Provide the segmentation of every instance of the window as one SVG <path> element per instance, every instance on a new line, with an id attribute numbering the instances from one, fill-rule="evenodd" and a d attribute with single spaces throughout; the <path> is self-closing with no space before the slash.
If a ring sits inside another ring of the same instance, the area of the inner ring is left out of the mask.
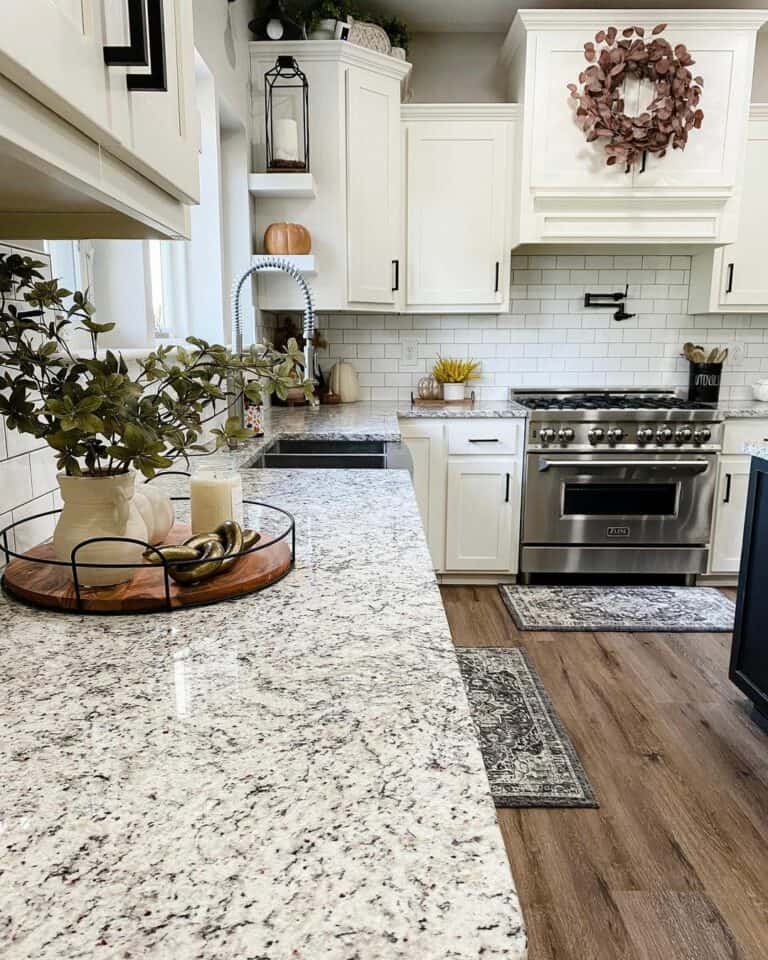
<path id="1" fill-rule="evenodd" d="M 51 264 L 52 276 L 58 279 L 62 287 L 73 291 L 93 288 L 93 277 L 92 264 L 94 247 L 92 241 L 82 240 L 46 240 L 44 244 L 45 249 L 51 258 Z"/>
<path id="2" fill-rule="evenodd" d="M 188 335 L 190 310 L 188 264 L 189 242 L 150 240 L 146 242 L 146 273 L 149 291 L 149 299 L 154 335 L 157 339 L 183 339 Z"/>

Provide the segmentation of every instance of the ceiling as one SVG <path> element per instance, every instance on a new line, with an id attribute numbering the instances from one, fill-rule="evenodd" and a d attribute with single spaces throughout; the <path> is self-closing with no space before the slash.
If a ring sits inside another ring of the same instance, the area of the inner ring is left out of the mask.
<path id="1" fill-rule="evenodd" d="M 401 17 L 408 25 L 412 32 L 506 32 L 519 9 L 620 9 L 622 4 L 614 2 L 600 2 L 582 3 L 565 0 L 532 0 L 522 3 L 516 3 L 512 0 L 375 0 L 371 5 L 383 12 Z M 740 0 L 730 3 L 725 0 L 673 0 L 665 5 L 656 1 L 633 0 L 628 6 L 634 9 L 654 9 L 663 10 L 692 8 L 697 9 L 765 9 L 768 5 L 768 0 Z"/>

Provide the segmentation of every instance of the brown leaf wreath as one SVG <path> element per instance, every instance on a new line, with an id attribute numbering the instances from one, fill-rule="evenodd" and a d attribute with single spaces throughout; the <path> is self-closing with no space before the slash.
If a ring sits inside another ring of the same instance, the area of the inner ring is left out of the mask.
<path id="1" fill-rule="evenodd" d="M 699 105 L 704 80 L 699 76 L 694 77 L 688 68 L 695 63 L 684 44 L 672 45 L 660 35 L 668 25 L 662 22 L 653 28 L 651 41 L 646 42 L 644 28 L 635 25 L 622 30 L 622 39 L 617 40 L 619 31 L 613 26 L 596 33 L 594 42 L 584 43 L 585 58 L 590 64 L 577 78 L 583 88 L 580 93 L 576 84 L 569 83 L 570 96 L 578 102 L 576 115 L 589 143 L 604 138 L 608 166 L 623 162 L 627 173 L 645 152 L 664 157 L 670 144 L 676 149 L 684 149 L 691 129 L 701 127 L 704 114 Z M 656 86 L 655 96 L 645 111 L 636 116 L 625 115 L 622 85 L 629 76 L 649 80 Z"/>

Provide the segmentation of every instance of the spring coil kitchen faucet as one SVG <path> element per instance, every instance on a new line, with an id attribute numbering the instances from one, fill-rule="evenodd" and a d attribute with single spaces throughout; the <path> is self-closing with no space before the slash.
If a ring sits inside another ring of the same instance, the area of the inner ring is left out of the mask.
<path id="1" fill-rule="evenodd" d="M 287 259 L 276 256 L 265 256 L 256 264 L 247 269 L 233 284 L 231 297 L 234 347 L 235 353 L 239 355 L 243 350 L 243 336 L 240 300 L 243 286 L 252 274 L 263 271 L 281 270 L 294 279 L 300 287 L 304 298 L 303 325 L 305 378 L 313 378 L 314 350 L 312 342 L 315 330 L 315 317 L 311 291 L 302 273 Z M 241 424 L 244 424 L 244 402 L 242 397 L 233 405 L 235 415 L 240 417 Z M 314 406 L 318 402 L 316 397 L 310 401 Z"/>

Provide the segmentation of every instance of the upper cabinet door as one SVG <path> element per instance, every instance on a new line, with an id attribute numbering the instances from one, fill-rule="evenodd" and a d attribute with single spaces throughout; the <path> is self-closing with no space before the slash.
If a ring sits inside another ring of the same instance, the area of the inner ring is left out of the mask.
<path id="1" fill-rule="evenodd" d="M 469 305 L 501 305 L 506 299 L 508 253 L 506 239 L 508 213 L 510 124 L 504 122 L 447 121 L 423 121 L 406 124 L 407 150 L 407 303 L 414 306 Z"/>
<path id="2" fill-rule="evenodd" d="M 112 115 L 109 84 L 103 54 L 103 33 L 102 0 L 7 0 L 3 5 L 3 25 L 0 31 L 0 73 L 76 127 L 87 132 L 112 134 Z"/>
<path id="3" fill-rule="evenodd" d="M 400 265 L 401 178 L 400 173 L 400 84 L 398 80 L 356 67 L 348 67 L 346 73 L 347 224 L 348 298 L 351 303 L 394 304 L 399 283 Z"/>
<path id="4" fill-rule="evenodd" d="M 724 306 L 746 306 L 768 309 L 768 273 L 765 260 L 765 229 L 768 218 L 768 193 L 766 189 L 766 173 L 768 169 L 768 122 L 750 124 L 750 138 L 747 144 L 746 161 L 741 200 L 737 241 L 719 251 L 720 275 L 720 304 Z"/>
<path id="5" fill-rule="evenodd" d="M 690 71 L 704 80 L 700 106 L 704 113 L 703 127 L 691 131 L 684 149 L 669 149 L 665 157 L 647 156 L 646 171 L 635 170 L 635 186 L 677 189 L 702 187 L 713 188 L 731 188 L 739 182 L 743 163 L 745 130 L 748 116 L 754 36 L 742 31 L 718 32 L 688 29 L 682 37 L 695 61 Z M 640 107 L 644 108 L 654 97 L 654 88 L 649 82 L 642 91 Z"/>
<path id="6" fill-rule="evenodd" d="M 129 110 L 132 150 L 139 162 L 137 168 L 148 175 L 150 171 L 159 184 L 180 198 L 195 203 L 199 200 L 199 140 L 195 94 L 195 53 L 191 3 L 186 0 L 163 0 L 164 36 L 162 46 L 165 63 L 167 90 L 149 90 L 133 89 L 129 91 Z M 132 75 L 148 71 L 137 68 L 131 68 Z M 159 64 L 152 62 L 149 69 L 157 72 Z"/>

